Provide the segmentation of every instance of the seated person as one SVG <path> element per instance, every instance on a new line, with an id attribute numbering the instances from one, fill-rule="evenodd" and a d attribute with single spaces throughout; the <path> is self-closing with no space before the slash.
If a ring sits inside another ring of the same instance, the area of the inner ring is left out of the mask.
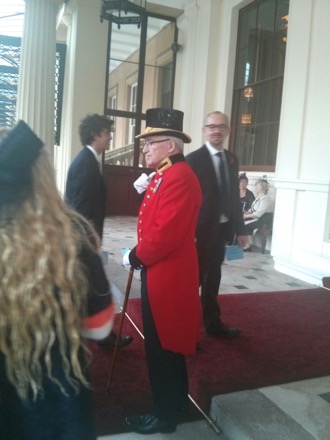
<path id="1" fill-rule="evenodd" d="M 255 198 L 255 197 L 252 191 L 251 191 L 247 188 L 248 184 L 248 179 L 245 172 L 239 175 L 239 182 L 240 200 L 242 208 L 242 213 L 249 211 Z"/>
<path id="2" fill-rule="evenodd" d="M 269 190 L 269 186 L 268 182 L 264 177 L 256 181 L 255 188 L 255 199 L 252 204 L 250 209 L 247 212 L 243 213 L 243 217 L 245 225 L 245 231 L 246 235 L 253 235 L 253 231 L 261 226 L 262 222 L 262 216 L 267 213 L 273 213 L 274 209 L 273 202 L 272 198 L 268 194 Z M 251 250 L 251 245 L 249 245 L 244 248 L 245 251 Z"/>

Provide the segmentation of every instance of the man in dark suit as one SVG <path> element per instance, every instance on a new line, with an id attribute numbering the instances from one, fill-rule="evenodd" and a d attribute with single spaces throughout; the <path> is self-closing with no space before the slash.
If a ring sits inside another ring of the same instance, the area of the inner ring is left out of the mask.
<path id="1" fill-rule="evenodd" d="M 79 129 L 80 140 L 83 147 L 71 164 L 68 173 L 66 186 L 65 199 L 68 204 L 92 223 L 102 242 L 103 227 L 106 203 L 106 187 L 101 172 L 101 168 L 99 158 L 103 152 L 109 149 L 109 145 L 112 138 L 111 134 L 113 121 L 102 115 L 94 114 L 88 114 L 81 122 Z M 107 338 L 99 342 L 100 345 L 107 346 L 114 346 L 116 341 L 116 336 L 113 331 Z M 132 336 L 122 336 L 119 341 L 119 346 L 124 346 L 132 342 Z"/>
<path id="2" fill-rule="evenodd" d="M 243 248 L 247 242 L 247 238 L 244 234 L 244 225 L 239 197 L 238 170 L 238 159 L 234 154 L 224 149 L 224 142 L 230 132 L 228 117 L 223 113 L 216 111 L 207 115 L 203 129 L 205 144 L 197 150 L 189 154 L 186 158 L 199 180 L 201 186 L 203 197 L 196 230 L 196 236 L 199 265 L 202 304 L 204 324 L 207 335 L 215 337 L 222 337 L 231 338 L 239 335 L 241 331 L 239 328 L 230 328 L 221 321 L 221 311 L 217 299 L 221 277 L 221 268 L 225 255 L 225 246 L 227 242 L 232 242 L 235 236 L 239 245 Z"/>

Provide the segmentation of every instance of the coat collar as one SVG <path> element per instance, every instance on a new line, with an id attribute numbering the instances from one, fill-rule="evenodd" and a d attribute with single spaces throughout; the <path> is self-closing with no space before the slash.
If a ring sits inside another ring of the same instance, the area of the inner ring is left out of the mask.
<path id="1" fill-rule="evenodd" d="M 176 163 L 185 161 L 185 158 L 183 154 L 181 153 L 180 153 L 167 157 L 160 162 L 156 168 L 157 173 L 162 172 L 169 168 Z"/>

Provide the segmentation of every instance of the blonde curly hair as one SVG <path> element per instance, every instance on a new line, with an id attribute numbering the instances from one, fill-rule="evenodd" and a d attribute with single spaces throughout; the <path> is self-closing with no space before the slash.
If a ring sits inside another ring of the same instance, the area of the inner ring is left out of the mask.
<path id="1" fill-rule="evenodd" d="M 32 166 L 32 191 L 28 198 L 17 206 L 0 207 L 0 350 L 4 354 L 7 377 L 22 399 L 36 399 L 38 395 L 43 393 L 43 376 L 46 370 L 47 377 L 58 384 L 63 393 L 66 393 L 65 386 L 52 374 L 52 351 L 57 346 L 60 353 L 63 371 L 68 383 L 78 392 L 81 385 L 89 386 L 80 362 L 81 350 L 87 351 L 79 333 L 81 318 L 85 313 L 88 284 L 83 266 L 77 257 L 83 241 L 98 251 L 99 242 L 94 231 L 86 220 L 65 205 L 56 187 L 54 172 L 44 148 Z"/>

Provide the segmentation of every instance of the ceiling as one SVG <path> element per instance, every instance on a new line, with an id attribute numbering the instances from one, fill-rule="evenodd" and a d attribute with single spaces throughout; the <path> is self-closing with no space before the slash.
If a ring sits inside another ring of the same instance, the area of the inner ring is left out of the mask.
<path id="1" fill-rule="evenodd" d="M 0 33 L 1 35 L 22 37 L 24 18 L 25 4 L 25 0 L 12 0 L 8 1 L 0 1 Z"/>
<path id="2" fill-rule="evenodd" d="M 22 37 L 24 21 L 25 0 L 14 0 L 6 1 L 0 0 L 0 35 Z M 112 57 L 123 60 L 132 54 L 138 47 L 138 41 L 139 29 L 134 25 L 123 25 L 120 30 L 114 25 L 113 30 L 112 51 L 111 53 Z M 193 0 L 151 0 L 147 2 L 147 11 L 171 17 L 177 17 L 182 14 L 185 5 Z M 168 22 L 153 18 L 149 18 L 148 23 L 148 39 L 160 31 Z M 57 35 L 60 42 L 65 42 L 66 36 L 66 27 L 61 23 L 58 27 Z M 113 62 L 111 68 L 115 67 L 117 63 Z M 62 15 L 65 15 L 65 11 L 62 11 Z M 135 1 L 139 5 L 139 0 Z"/>
<path id="3" fill-rule="evenodd" d="M 6 1 L 0 0 L 0 34 L 2 35 L 22 37 L 24 20 L 25 2 L 24 0 L 8 0 Z M 151 12 L 172 17 L 178 17 L 183 11 L 185 4 L 188 4 L 192 0 L 151 0 L 147 2 L 147 10 Z"/>

